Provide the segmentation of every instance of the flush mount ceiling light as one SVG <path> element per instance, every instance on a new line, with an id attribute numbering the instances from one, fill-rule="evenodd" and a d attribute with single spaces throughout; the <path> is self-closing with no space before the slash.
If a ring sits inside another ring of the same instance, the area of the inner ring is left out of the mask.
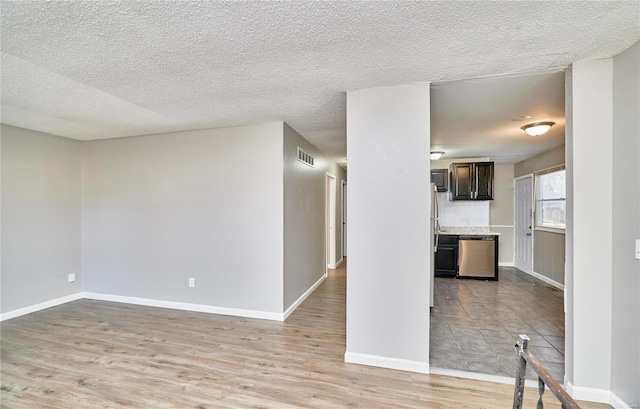
<path id="1" fill-rule="evenodd" d="M 542 135 L 548 131 L 555 123 L 553 122 L 535 122 L 521 127 L 526 133 L 532 136 L 537 136 Z"/>
<path id="2" fill-rule="evenodd" d="M 440 151 L 433 151 L 431 152 L 430 153 L 430 159 L 433 160 L 437 160 L 439 159 L 443 156 L 444 152 Z"/>

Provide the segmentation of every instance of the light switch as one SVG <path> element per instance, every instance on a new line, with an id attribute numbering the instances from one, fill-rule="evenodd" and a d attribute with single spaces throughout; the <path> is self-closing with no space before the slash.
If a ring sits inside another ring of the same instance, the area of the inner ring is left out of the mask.
<path id="1" fill-rule="evenodd" d="M 636 259 L 640 260 L 640 239 L 636 239 L 635 242 L 635 259 Z"/>

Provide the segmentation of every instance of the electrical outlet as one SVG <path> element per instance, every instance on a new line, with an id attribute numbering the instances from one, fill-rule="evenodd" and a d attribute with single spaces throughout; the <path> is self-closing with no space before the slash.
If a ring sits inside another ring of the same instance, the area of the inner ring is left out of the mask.
<path id="1" fill-rule="evenodd" d="M 68 281 L 69 283 L 73 283 L 75 281 L 76 277 L 75 273 L 70 273 L 72 274 L 68 274 Z"/>
<path id="2" fill-rule="evenodd" d="M 636 239 L 635 242 L 635 259 L 639 259 L 640 261 L 640 239 Z"/>
<path id="3" fill-rule="evenodd" d="M 191 288 L 195 287 L 195 278 L 189 278 L 189 287 L 193 287 Z"/>

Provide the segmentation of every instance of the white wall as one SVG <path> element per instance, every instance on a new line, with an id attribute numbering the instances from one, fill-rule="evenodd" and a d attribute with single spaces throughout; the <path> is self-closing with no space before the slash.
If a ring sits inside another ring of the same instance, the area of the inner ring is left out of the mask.
<path id="1" fill-rule="evenodd" d="M 571 230 L 573 248 L 567 255 L 573 257 L 573 312 L 573 317 L 567 314 L 567 321 L 573 320 L 573 362 L 566 362 L 572 365 L 570 382 L 574 385 L 577 398 L 597 399 L 599 394 L 606 393 L 610 387 L 611 376 L 612 252 L 612 168 L 612 85 L 613 63 L 612 59 L 574 63 L 572 71 L 572 106 L 573 110 L 572 149 L 572 188 L 573 224 L 566 229 Z"/>
<path id="2" fill-rule="evenodd" d="M 2 260 L 2 320 L 84 296 L 276 319 L 325 274 L 325 173 L 336 175 L 336 255 L 341 259 L 341 181 L 346 181 L 346 172 L 284 123 L 276 122 L 269 124 L 96 141 L 82 142 L 3 125 L 2 130 L 2 222 L 2 249 L 8 253 Z M 316 167 L 310 172 L 300 171 L 296 153 L 297 145 L 316 156 Z M 67 273 L 76 273 L 76 282 L 67 284 Z M 195 277 L 196 288 L 188 288 L 188 277 Z"/>
<path id="3" fill-rule="evenodd" d="M 463 200 L 449 201 L 448 192 L 438 192 L 439 216 L 439 221 L 441 226 L 472 226 L 477 227 L 479 226 L 488 227 L 490 223 L 490 217 L 489 213 L 490 205 L 489 201 L 467 201 Z"/>
<path id="4" fill-rule="evenodd" d="M 567 301 L 566 378 L 570 390 L 576 398 L 607 402 L 616 407 L 637 407 L 640 403 L 640 303 L 638 296 L 640 285 L 640 263 L 634 259 L 634 240 L 640 236 L 640 67 L 640 42 L 614 58 L 573 64 L 567 76 L 567 140 L 568 207 L 572 210 L 567 221 Z"/>
<path id="5" fill-rule="evenodd" d="M 488 227 L 490 223 L 489 209 L 490 207 L 489 201 L 449 201 L 449 192 L 438 192 L 439 212 L 439 220 L 441 226 L 481 226 Z M 443 159 L 430 161 L 431 169 L 450 169 L 450 164 L 458 162 L 469 162 L 486 161 L 488 158 L 460 158 L 456 159 Z M 451 190 L 451 185 L 448 189 Z"/>
<path id="6" fill-rule="evenodd" d="M 342 226 L 340 220 L 341 180 L 346 180 L 346 172 L 332 161 L 326 159 L 322 153 L 288 125 L 284 123 L 284 290 L 284 310 L 288 308 L 315 283 L 324 275 L 326 270 L 325 251 L 325 184 L 327 172 L 336 177 L 336 210 L 334 224 L 336 231 L 336 256 L 338 261 L 341 257 L 341 232 Z M 297 160 L 297 146 L 316 158 L 313 169 Z"/>
<path id="7" fill-rule="evenodd" d="M 1 179 L 2 201 L 1 241 L 2 245 L 1 310 L 3 314 L 37 304 L 72 295 L 80 292 L 82 283 L 80 248 L 80 238 L 81 220 L 80 216 L 81 190 L 80 175 L 81 151 L 80 142 L 55 136 L 2 124 L 1 129 Z M 70 284 L 67 278 L 70 273 L 76 274 L 76 281 Z"/>
<path id="8" fill-rule="evenodd" d="M 566 218 L 565 241 L 565 283 L 564 296 L 565 318 L 565 386 L 574 380 L 574 356 L 573 352 L 574 338 L 574 327 L 573 323 L 574 311 L 574 289 L 573 280 L 574 272 L 573 211 L 573 124 L 573 66 L 569 66 L 565 73 L 565 140 L 566 192 Z"/>
<path id="9" fill-rule="evenodd" d="M 268 124 L 93 141 L 83 143 L 82 186 L 82 259 L 85 278 L 84 289 L 89 292 L 266 312 L 283 313 L 283 170 L 282 121 Z M 188 288 L 188 277 L 195 277 L 195 288 Z"/>
<path id="10" fill-rule="evenodd" d="M 518 178 L 518 177 L 526 175 L 565 164 L 565 144 L 556 148 L 552 149 L 520 162 L 514 165 L 514 177 Z"/>
<path id="11" fill-rule="evenodd" d="M 345 361 L 422 372 L 428 371 L 429 333 L 429 275 L 431 238 L 429 233 L 430 183 L 429 147 L 430 143 L 430 93 L 429 84 L 414 85 L 356 91 L 347 93 L 347 147 L 349 158 L 349 198 L 348 203 L 349 225 L 349 272 L 347 276 L 347 349 Z"/>
<path id="12" fill-rule="evenodd" d="M 515 195 L 514 164 L 504 164 L 496 163 L 494 167 L 494 200 L 489 202 L 490 230 L 501 233 L 499 240 L 499 263 L 503 265 L 513 265 L 514 261 L 514 235 L 515 231 L 514 224 Z"/>
<path id="13" fill-rule="evenodd" d="M 634 259 L 634 240 L 640 238 L 640 41 L 613 60 L 613 206 L 615 210 L 613 215 L 612 268 L 612 330 L 611 391 L 630 406 L 640 407 L 640 261 Z"/>

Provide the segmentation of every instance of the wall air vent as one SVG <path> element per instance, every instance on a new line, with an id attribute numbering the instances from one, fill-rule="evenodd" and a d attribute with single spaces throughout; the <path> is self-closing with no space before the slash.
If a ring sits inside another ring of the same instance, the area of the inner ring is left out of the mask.
<path id="1" fill-rule="evenodd" d="M 314 167 L 314 157 L 310 155 L 299 147 L 297 147 L 298 159 L 301 162 L 311 167 Z"/>

